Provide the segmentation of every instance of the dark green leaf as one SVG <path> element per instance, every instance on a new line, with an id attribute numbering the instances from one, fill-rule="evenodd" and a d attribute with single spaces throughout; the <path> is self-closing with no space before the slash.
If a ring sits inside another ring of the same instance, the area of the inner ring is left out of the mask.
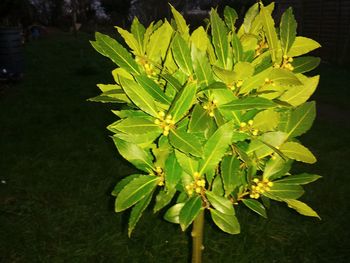
<path id="1" fill-rule="evenodd" d="M 146 172 L 148 172 L 152 171 L 153 167 L 152 159 L 153 159 L 150 153 L 145 151 L 137 145 L 133 143 L 127 142 L 119 139 L 115 137 L 113 137 L 114 142 L 120 154 L 121 155 L 127 160 L 132 163 L 135 167 Z"/>
<path id="2" fill-rule="evenodd" d="M 185 231 L 187 228 L 193 221 L 197 216 L 202 208 L 202 201 L 200 197 L 201 196 L 196 196 L 187 200 L 185 204 L 181 210 L 179 215 L 179 219 L 180 225 L 182 230 Z"/>
<path id="3" fill-rule="evenodd" d="M 164 219 L 171 223 L 180 224 L 179 217 L 180 212 L 184 206 L 186 204 L 184 203 L 179 203 L 173 206 L 168 209 L 164 216 Z"/>
<path id="4" fill-rule="evenodd" d="M 296 73 L 303 73 L 308 72 L 316 68 L 320 63 L 321 59 L 318 57 L 306 56 L 302 56 L 304 57 L 299 57 L 294 59 L 292 63 L 293 68 L 294 66 L 293 72 Z"/>
<path id="5" fill-rule="evenodd" d="M 123 188 L 118 195 L 116 200 L 115 207 L 115 212 L 120 212 L 132 206 L 144 198 L 153 191 L 159 182 L 160 178 L 156 176 L 148 176 L 144 175 L 146 176 L 141 176 L 134 179 Z"/>
<path id="6" fill-rule="evenodd" d="M 126 177 L 119 181 L 115 187 L 114 188 L 111 194 L 114 196 L 117 196 L 122 189 L 130 182 L 134 179 L 143 175 L 139 174 L 132 174 L 134 175 L 130 175 Z"/>
<path id="7" fill-rule="evenodd" d="M 224 9 L 224 19 L 226 24 L 229 29 L 229 30 L 234 31 L 235 29 L 235 23 L 238 18 L 238 15 L 236 11 L 232 8 L 228 6 L 227 5 Z"/>
<path id="8" fill-rule="evenodd" d="M 265 218 L 267 218 L 266 210 L 264 206 L 258 201 L 253 199 L 243 199 L 242 201 L 244 205 L 248 206 L 247 207 L 261 216 Z"/>
<path id="9" fill-rule="evenodd" d="M 172 189 L 165 190 L 161 190 L 156 197 L 156 202 L 154 208 L 154 213 L 158 212 L 159 210 L 163 208 L 170 203 L 170 202 L 174 196 L 176 192 L 176 189 L 174 188 L 170 188 Z"/>
<path id="10" fill-rule="evenodd" d="M 274 182 L 274 183 L 270 190 L 264 193 L 265 196 L 271 199 L 274 199 L 280 201 L 284 199 L 297 199 L 302 196 L 304 192 L 303 188 L 299 185 L 292 185 L 281 183 Z"/>
<path id="11" fill-rule="evenodd" d="M 215 224 L 223 231 L 230 234 L 239 234 L 240 232 L 240 226 L 238 221 L 235 215 L 230 215 L 224 214 L 214 209 L 210 209 L 211 216 Z"/>
<path id="12" fill-rule="evenodd" d="M 172 152 L 168 157 L 166 161 L 165 162 L 165 180 L 166 186 L 168 189 L 171 188 L 175 188 L 176 184 L 180 181 L 182 172 L 182 168 L 181 167 L 178 163 L 174 152 Z"/>
<path id="13" fill-rule="evenodd" d="M 169 135 L 169 139 L 172 146 L 181 151 L 187 154 L 191 154 L 195 156 L 200 157 L 202 156 L 203 152 L 202 146 L 200 142 L 195 136 L 180 130 L 172 130 Z"/>
<path id="14" fill-rule="evenodd" d="M 229 215 L 235 215 L 235 210 L 234 210 L 232 202 L 226 198 L 221 196 L 219 196 L 214 193 L 210 191 L 206 191 L 206 196 L 211 205 L 218 211 L 224 214 Z"/>
<path id="15" fill-rule="evenodd" d="M 198 172 L 198 161 L 194 159 L 179 151 L 175 150 L 175 154 L 178 162 L 184 171 L 189 174 L 192 175 L 196 172 Z"/>
<path id="16" fill-rule="evenodd" d="M 241 185 L 240 170 L 240 161 L 234 156 L 226 156 L 222 159 L 221 168 L 221 173 L 225 191 L 225 196 L 226 196 L 230 195 L 235 188 Z"/>
<path id="17" fill-rule="evenodd" d="M 303 173 L 301 174 L 295 175 L 291 175 L 280 180 L 276 181 L 276 182 L 280 183 L 289 184 L 293 184 L 302 185 L 310 183 L 315 181 L 321 178 L 321 176 L 313 174 Z"/>
<path id="18" fill-rule="evenodd" d="M 141 217 L 144 211 L 148 206 L 152 198 L 153 191 L 147 195 L 132 208 L 129 220 L 128 227 L 128 236 L 131 237 L 131 234 L 137 223 Z"/>

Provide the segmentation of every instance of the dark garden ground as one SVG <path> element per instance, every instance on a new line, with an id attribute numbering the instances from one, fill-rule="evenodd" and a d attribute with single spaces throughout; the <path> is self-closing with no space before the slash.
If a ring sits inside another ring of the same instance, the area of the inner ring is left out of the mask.
<path id="1" fill-rule="evenodd" d="M 78 38 L 62 33 L 57 33 L 25 45 L 25 50 L 27 69 L 23 80 L 15 84 L 1 84 L 0 91 L 0 262 L 145 262 L 186 262 L 190 252 L 190 233 L 183 234 L 179 227 L 161 220 L 162 214 L 154 214 L 149 209 L 140 221 L 131 239 L 127 237 L 127 213 L 116 214 L 113 210 L 113 198 L 110 193 L 117 181 L 135 170 L 118 155 L 105 127 L 116 119 L 110 111 L 115 106 L 86 102 L 87 98 L 95 96 L 99 93 L 95 83 L 112 83 L 110 72 L 113 68 L 112 64 L 94 51 L 87 40 L 93 37 L 82 33 Z M 302 199 L 312 206 L 322 217 L 322 221 L 312 218 L 303 217 L 282 204 L 274 205 L 268 211 L 269 219 L 260 218 L 243 207 L 237 208 L 237 214 L 242 224 L 242 234 L 233 236 L 223 233 L 207 222 L 205 226 L 205 243 L 204 262 L 269 263 L 349 262 L 350 250 L 350 216 L 349 212 L 350 168 L 349 78 L 350 70 L 339 67 L 322 64 L 315 74 L 321 74 L 321 83 L 313 99 L 317 100 L 318 115 L 312 130 L 301 138 L 304 144 L 312 150 L 319 159 L 315 165 L 297 165 L 293 171 L 305 171 L 322 175 L 322 179 L 306 187 L 306 194 Z"/>

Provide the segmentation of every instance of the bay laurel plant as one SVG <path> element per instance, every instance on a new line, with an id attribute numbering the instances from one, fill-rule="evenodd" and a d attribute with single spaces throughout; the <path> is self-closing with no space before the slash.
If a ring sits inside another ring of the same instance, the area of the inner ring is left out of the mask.
<path id="1" fill-rule="evenodd" d="M 226 7 L 222 18 L 214 8 L 205 27 L 201 26 L 191 32 L 182 15 L 171 6 L 173 19 L 153 22 L 146 28 L 135 18 L 132 23 L 130 32 L 117 26 L 117 30 L 126 43 L 122 44 L 107 35 L 96 33 L 96 40 L 90 43 L 98 52 L 112 60 L 118 66 L 112 72 L 115 84 L 97 84 L 103 94 L 89 100 L 123 104 L 113 113 L 119 118 L 107 128 L 115 134 L 111 137 L 121 155 L 140 171 L 121 180 L 111 193 L 116 196 L 115 211 L 120 212 L 130 208 L 131 212 L 128 228 L 130 235 L 145 209 L 153 202 L 154 213 L 165 208 L 164 219 L 179 225 L 184 232 L 193 223 L 194 256 L 199 263 L 202 238 L 204 211 L 208 213 L 217 227 L 228 234 L 239 234 L 240 225 L 235 213 L 235 206 L 242 205 L 261 216 L 267 217 L 266 208 L 270 206 L 270 200 L 281 202 L 305 216 L 318 217 L 315 211 L 299 199 L 304 193 L 303 186 L 320 178 L 318 175 L 305 173 L 294 174 L 290 172 L 293 162 L 315 163 L 317 158 L 297 138 L 308 131 L 315 118 L 315 102 L 308 100 L 318 86 L 319 76 L 308 76 L 304 74 L 318 66 L 319 58 L 303 55 L 321 46 L 316 41 L 296 35 L 297 26 L 291 7 L 284 12 L 279 25 L 275 24 L 272 15 L 275 3 L 265 6 L 261 3 L 255 3 L 247 12 L 241 26 L 236 25 L 237 14 L 233 8 Z"/>

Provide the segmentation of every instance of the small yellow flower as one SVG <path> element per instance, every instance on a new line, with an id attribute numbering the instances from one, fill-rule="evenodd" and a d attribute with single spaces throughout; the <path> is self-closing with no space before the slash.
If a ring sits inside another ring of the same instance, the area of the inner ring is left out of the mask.
<path id="1" fill-rule="evenodd" d="M 245 122 L 241 122 L 240 124 L 240 128 L 241 126 L 242 128 L 246 126 L 247 124 Z"/>
<path id="2" fill-rule="evenodd" d="M 248 123 L 248 125 L 252 126 L 253 124 L 253 120 L 249 120 Z"/>
<path id="3" fill-rule="evenodd" d="M 201 192 L 201 188 L 199 187 L 198 187 L 195 189 L 196 193 L 200 193 Z"/>
<path id="4" fill-rule="evenodd" d="M 199 172 L 194 172 L 193 176 L 195 177 L 193 178 L 200 178 L 200 176 Z"/>

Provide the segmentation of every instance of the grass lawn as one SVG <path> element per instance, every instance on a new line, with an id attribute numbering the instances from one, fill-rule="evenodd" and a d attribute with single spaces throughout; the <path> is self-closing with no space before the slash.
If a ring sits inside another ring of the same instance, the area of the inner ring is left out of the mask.
<path id="1" fill-rule="evenodd" d="M 77 39 L 65 34 L 57 34 L 27 44 L 25 49 L 27 68 L 23 81 L 0 91 L 0 262 L 179 262 L 186 262 L 190 252 L 189 233 L 183 234 L 179 227 L 161 220 L 161 214 L 154 214 L 149 209 L 137 226 L 132 239 L 127 238 L 127 225 L 128 213 L 113 213 L 114 198 L 109 194 L 117 181 L 136 170 L 118 155 L 105 127 L 114 120 L 114 115 L 109 111 L 113 106 L 86 102 L 86 98 L 99 94 L 95 84 L 113 82 L 109 72 L 114 68 L 112 64 L 93 50 L 88 43 L 89 36 L 83 34 Z M 319 68 L 321 83 L 314 97 L 318 102 L 319 115 L 311 131 L 302 137 L 303 143 L 311 148 L 319 160 L 315 165 L 295 165 L 294 172 L 306 171 L 321 174 L 324 178 L 306 187 L 306 194 L 302 199 L 312 206 L 322 216 L 322 221 L 301 216 L 281 204 L 273 205 L 268 211 L 269 219 L 260 218 L 243 207 L 236 212 L 242 224 L 242 234 L 233 236 L 218 231 L 210 222 L 205 225 L 205 243 L 204 262 L 271 263 L 348 262 L 350 254 L 349 204 L 348 197 L 350 182 L 349 140 L 350 134 L 348 99 L 350 94 L 348 82 L 350 70 L 327 66 Z"/>

